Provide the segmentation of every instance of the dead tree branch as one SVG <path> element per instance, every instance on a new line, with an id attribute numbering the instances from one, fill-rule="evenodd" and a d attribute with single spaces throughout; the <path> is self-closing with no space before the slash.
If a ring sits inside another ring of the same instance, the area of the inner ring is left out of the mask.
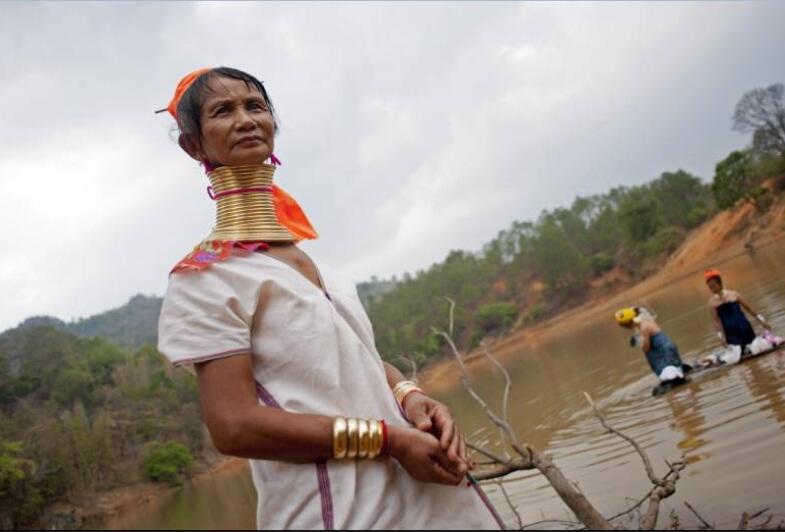
<path id="1" fill-rule="evenodd" d="M 609 425 L 604 417 L 599 412 L 593 400 L 588 393 L 584 392 L 584 396 L 592 408 L 596 417 L 598 418 L 601 424 L 608 432 L 621 438 L 628 442 L 635 450 L 643 462 L 645 470 L 649 479 L 653 484 L 657 485 L 660 481 L 654 473 L 652 465 L 649 458 L 637 442 L 630 437 Z"/>
<path id="2" fill-rule="evenodd" d="M 672 464 L 665 462 L 669 467 L 668 473 L 661 479 L 655 475 L 650 459 L 641 446 L 632 438 L 611 426 L 600 412 L 590 395 L 584 392 L 584 396 L 601 424 L 608 432 L 621 438 L 630 444 L 642 460 L 645 470 L 650 481 L 654 486 L 644 499 L 630 509 L 614 518 L 625 514 L 641 506 L 646 499 L 649 503 L 642 518 L 640 528 L 646 530 L 653 530 L 656 526 L 660 508 L 660 502 L 675 493 L 676 487 L 680 472 L 684 469 L 685 463 L 681 461 Z"/>
<path id="3" fill-rule="evenodd" d="M 411 367 L 411 372 L 408 378 L 416 383 L 418 380 L 418 369 L 416 360 L 412 357 L 407 356 L 403 354 L 399 354 L 398 359 Z"/>
<path id="4" fill-rule="evenodd" d="M 687 508 L 697 517 L 702 524 L 702 529 L 711 530 L 715 528 L 715 527 L 706 521 L 695 509 L 695 508 L 686 501 L 684 503 Z"/>
<path id="5" fill-rule="evenodd" d="M 507 461 L 506 459 L 490 451 L 483 447 L 473 443 L 467 441 L 466 445 L 470 448 L 492 460 L 497 463 L 506 463 Z"/>
<path id="6" fill-rule="evenodd" d="M 496 483 L 503 495 L 509 507 L 514 514 L 516 518 L 518 525 L 518 530 L 522 530 L 524 526 L 523 523 L 522 518 L 520 514 L 515 506 L 512 502 L 503 484 L 500 480 L 497 480 Z"/>
<path id="7" fill-rule="evenodd" d="M 434 333 L 444 338 L 460 368 L 462 383 L 476 403 L 480 406 L 486 415 L 505 435 L 510 446 L 521 458 L 520 466 L 537 469 L 543 474 L 560 497 L 587 528 L 598 530 L 613 530 L 610 524 L 572 483 L 568 481 L 561 471 L 547 456 L 525 444 L 521 443 L 505 415 L 500 415 L 493 411 L 471 385 L 467 369 L 462 356 L 453 339 L 455 302 L 451 299 L 446 299 L 450 303 L 449 324 L 448 330 L 444 331 L 432 328 Z M 509 374 L 505 368 L 494 359 L 486 349 L 485 353 L 503 374 L 507 383 L 512 383 Z M 508 462 L 500 465 L 513 471 L 517 470 Z M 506 414 L 506 398 L 504 408 Z"/>
<path id="8" fill-rule="evenodd" d="M 464 359 L 453 338 L 455 302 L 447 297 L 450 307 L 447 331 L 431 328 L 433 332 L 444 339 L 459 367 L 463 386 L 487 416 L 500 431 L 504 455 L 477 444 L 466 442 L 469 448 L 490 460 L 483 463 L 486 467 L 472 477 L 477 481 L 494 480 L 515 516 L 520 530 L 547 524 L 554 524 L 572 529 L 584 528 L 595 530 L 613 530 L 610 522 L 637 511 L 639 528 L 652 531 L 656 526 L 662 501 L 675 493 L 680 474 L 686 465 L 683 459 L 673 463 L 665 462 L 669 469 L 662 478 L 657 476 L 650 459 L 642 447 L 636 440 L 613 427 L 600 412 L 590 395 L 584 394 L 600 424 L 611 434 L 621 438 L 633 448 L 640 458 L 652 487 L 648 493 L 628 509 L 607 519 L 600 514 L 573 483 L 569 481 L 547 455 L 521 441 L 509 421 L 508 407 L 512 384 L 509 373 L 499 361 L 491 354 L 486 345 L 482 345 L 483 355 L 503 374 L 505 385 L 502 397 L 501 412 L 494 411 L 472 386 Z M 513 504 L 507 491 L 500 479 L 514 472 L 536 469 L 547 479 L 551 486 L 579 520 L 580 522 L 565 520 L 544 520 L 524 525 L 520 514 Z M 743 513 L 737 529 L 768 529 L 772 519 L 771 514 L 766 521 L 753 526 L 751 521 L 767 512 L 768 508 L 752 514 Z M 686 501 L 685 506 L 700 520 L 703 529 L 715 529 Z M 416 376 L 416 361 L 400 355 L 400 359 L 411 365 Z M 679 527 L 678 515 L 671 512 L 671 526 Z M 514 451 L 517 457 L 511 458 L 508 447 Z M 641 514 L 641 508 L 648 501 L 645 512 Z"/>

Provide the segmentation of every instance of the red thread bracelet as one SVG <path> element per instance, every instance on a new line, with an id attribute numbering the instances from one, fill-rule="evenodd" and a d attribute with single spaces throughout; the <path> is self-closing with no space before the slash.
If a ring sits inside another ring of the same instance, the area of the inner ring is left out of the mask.
<path id="1" fill-rule="evenodd" d="M 385 455 L 389 454 L 389 436 L 388 427 L 384 420 L 379 420 L 382 428 L 382 448 L 380 452 L 381 455 Z"/>

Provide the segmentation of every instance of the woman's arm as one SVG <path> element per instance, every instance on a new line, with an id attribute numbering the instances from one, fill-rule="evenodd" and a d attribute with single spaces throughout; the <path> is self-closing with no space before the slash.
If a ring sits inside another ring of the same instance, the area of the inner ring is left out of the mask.
<path id="1" fill-rule="evenodd" d="M 384 363 L 385 372 L 388 384 L 391 390 L 400 382 L 406 380 L 403 374 L 394 366 L 387 362 Z"/>
<path id="2" fill-rule="evenodd" d="M 203 414 L 214 444 L 221 453 L 246 458 L 283 460 L 293 462 L 306 462 L 323 460 L 332 457 L 332 417 L 291 413 L 258 404 L 250 354 L 213 360 L 195 365 Z"/>
<path id="3" fill-rule="evenodd" d="M 765 328 L 770 328 L 762 315 L 755 312 L 743 299 L 740 294 L 737 294 L 738 301 L 742 308 L 746 310 L 750 315 L 754 316 L 757 321 Z"/>
<path id="4" fill-rule="evenodd" d="M 203 414 L 214 445 L 221 453 L 246 458 L 303 463 L 325 460 L 333 457 L 332 438 L 333 417 L 294 413 L 259 405 L 257 398 L 251 358 L 249 354 L 212 360 L 196 365 L 198 385 Z M 458 484 L 464 475 L 447 457 L 434 436 L 414 429 L 389 426 L 389 453 L 417 480 L 447 484 Z"/>

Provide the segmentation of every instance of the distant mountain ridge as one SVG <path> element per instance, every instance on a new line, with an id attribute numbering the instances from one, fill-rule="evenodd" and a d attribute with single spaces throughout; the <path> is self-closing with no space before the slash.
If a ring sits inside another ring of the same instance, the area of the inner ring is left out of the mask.
<path id="1" fill-rule="evenodd" d="M 163 298 L 138 294 L 130 298 L 126 305 L 98 314 L 69 322 L 50 316 L 35 316 L 25 319 L 17 328 L 4 331 L 3 337 L 14 330 L 21 330 L 41 326 L 48 326 L 63 331 L 69 332 L 80 337 L 102 337 L 116 344 L 133 349 L 137 349 L 146 344 L 157 344 L 157 324 Z"/>
<path id="2" fill-rule="evenodd" d="M 83 338 L 100 337 L 118 345 L 136 350 L 146 344 L 157 345 L 157 325 L 163 298 L 136 294 L 125 305 L 91 316 L 67 322 L 55 317 L 46 315 L 33 316 L 26 319 L 16 327 L 4 331 L 0 336 L 6 337 L 13 331 L 21 331 L 30 328 L 44 326 L 70 333 Z M 358 284 L 358 291 L 364 303 L 379 297 L 394 288 L 395 282 L 378 280 Z"/>

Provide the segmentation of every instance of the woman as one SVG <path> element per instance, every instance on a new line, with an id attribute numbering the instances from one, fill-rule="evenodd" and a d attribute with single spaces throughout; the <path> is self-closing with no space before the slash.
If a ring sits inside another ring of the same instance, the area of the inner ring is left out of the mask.
<path id="1" fill-rule="evenodd" d="M 676 346 L 657 324 L 652 314 L 642 307 L 630 307 L 618 310 L 615 314 L 615 318 L 618 324 L 629 329 L 633 329 L 635 333 L 631 340 L 631 345 L 641 347 L 652 370 L 661 382 L 674 384 L 683 382 L 685 373 L 693 368 L 682 361 Z"/>
<path id="2" fill-rule="evenodd" d="M 187 154 L 205 166 L 211 185 L 208 191 L 217 204 L 216 224 L 210 236 L 173 268 L 159 323 L 159 350 L 176 365 L 192 366 L 196 373 L 202 409 L 213 443 L 221 453 L 249 459 L 258 496 L 257 524 L 259 528 L 486 528 L 498 527 L 480 489 L 461 489 L 473 464 L 467 456 L 465 443 L 448 409 L 425 394 L 390 365 L 383 363 L 375 348 L 371 326 L 353 285 L 334 272 L 316 263 L 295 244 L 300 240 L 317 236 L 299 205 L 271 181 L 277 160 L 273 154 L 276 120 L 271 102 L 261 82 L 247 73 L 223 67 L 197 70 L 182 79 L 168 108 L 180 128 L 179 144 Z"/>
<path id="3" fill-rule="evenodd" d="M 735 346 L 739 347 L 742 353 L 755 340 L 756 334 L 750 322 L 744 314 L 744 310 L 755 317 L 764 329 L 769 328 L 763 316 L 753 311 L 738 292 L 724 289 L 721 273 L 715 269 L 710 269 L 703 274 L 707 285 L 712 294 L 709 302 L 712 318 L 714 322 L 718 337 L 724 347 Z"/>

